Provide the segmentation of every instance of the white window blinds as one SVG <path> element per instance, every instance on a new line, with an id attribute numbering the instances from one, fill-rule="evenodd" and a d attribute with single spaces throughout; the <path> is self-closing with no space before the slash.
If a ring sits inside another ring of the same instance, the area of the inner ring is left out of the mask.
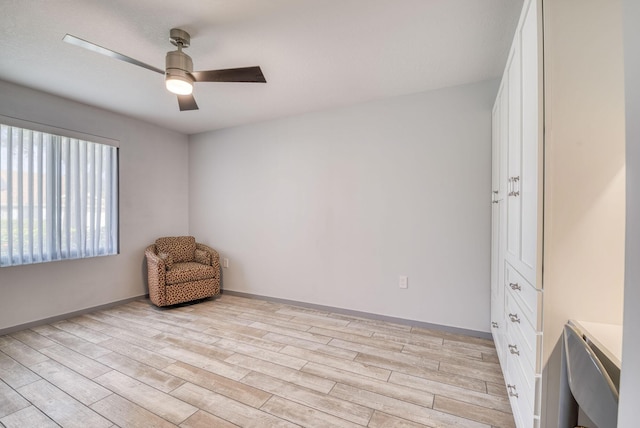
<path id="1" fill-rule="evenodd" d="M 15 126 L 0 124 L 0 267 L 58 260 L 90 257 L 118 253 L 118 156 L 117 147 Z"/>

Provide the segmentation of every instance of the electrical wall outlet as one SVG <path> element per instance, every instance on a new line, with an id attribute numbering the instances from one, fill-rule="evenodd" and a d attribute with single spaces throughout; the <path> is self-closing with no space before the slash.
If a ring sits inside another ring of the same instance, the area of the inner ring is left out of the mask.
<path id="1" fill-rule="evenodd" d="M 401 275 L 400 277 L 399 275 L 399 288 L 403 289 L 407 289 L 408 287 L 408 277 L 406 276 Z"/>
<path id="2" fill-rule="evenodd" d="M 229 266 L 229 259 L 227 258 L 223 258 L 222 261 L 222 267 L 224 268 L 228 268 Z"/>

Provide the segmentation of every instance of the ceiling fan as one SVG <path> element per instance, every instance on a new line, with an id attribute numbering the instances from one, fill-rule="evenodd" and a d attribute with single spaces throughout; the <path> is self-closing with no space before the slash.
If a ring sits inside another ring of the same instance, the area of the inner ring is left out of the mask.
<path id="1" fill-rule="evenodd" d="M 260 66 L 202 71 L 193 71 L 193 63 L 191 57 L 181 50 L 190 46 L 190 36 L 188 32 L 175 28 L 170 30 L 170 41 L 178 50 L 166 52 L 166 69 L 162 70 L 122 54 L 69 34 L 64 35 L 63 41 L 107 56 L 133 64 L 164 75 L 166 88 L 171 92 L 177 95 L 180 111 L 193 110 L 199 110 L 192 93 L 194 82 L 242 82 L 267 83 Z"/>

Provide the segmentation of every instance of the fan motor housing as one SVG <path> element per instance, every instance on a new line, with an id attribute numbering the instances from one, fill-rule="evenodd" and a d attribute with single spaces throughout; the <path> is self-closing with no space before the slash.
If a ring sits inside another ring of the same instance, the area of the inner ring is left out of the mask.
<path id="1" fill-rule="evenodd" d="M 166 68 L 167 74 L 173 69 L 184 71 L 190 74 L 193 70 L 193 62 L 190 56 L 180 50 L 168 52 L 166 56 Z"/>

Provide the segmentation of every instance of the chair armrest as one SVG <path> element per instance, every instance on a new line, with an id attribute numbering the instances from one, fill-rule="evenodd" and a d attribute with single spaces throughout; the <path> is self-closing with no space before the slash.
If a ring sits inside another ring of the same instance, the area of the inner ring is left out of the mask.
<path id="1" fill-rule="evenodd" d="M 147 260 L 147 264 L 160 269 L 163 271 L 166 271 L 166 266 L 163 259 L 158 256 L 155 251 L 155 245 L 151 245 L 145 249 L 145 255 Z"/>
<path id="2" fill-rule="evenodd" d="M 200 250 L 205 251 L 210 254 L 211 262 L 211 266 L 213 266 L 216 272 L 219 272 L 220 270 L 219 255 L 217 251 L 210 247 L 206 245 L 198 243 L 196 243 L 196 249 Z"/>
<path id="3" fill-rule="evenodd" d="M 164 261 L 156 254 L 156 247 L 154 243 L 145 249 L 145 254 L 147 262 L 147 281 L 150 299 L 155 304 L 159 306 L 164 306 L 166 303 L 166 269 Z"/>

